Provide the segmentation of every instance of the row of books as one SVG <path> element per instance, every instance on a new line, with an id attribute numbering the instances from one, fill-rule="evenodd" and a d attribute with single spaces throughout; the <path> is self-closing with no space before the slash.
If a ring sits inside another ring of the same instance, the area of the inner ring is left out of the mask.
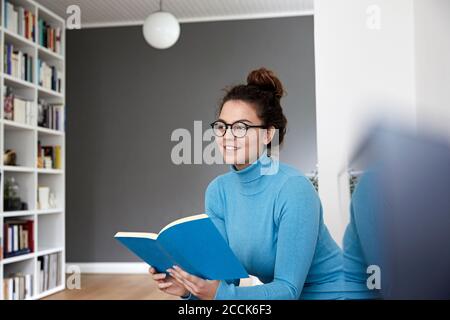
<path id="1" fill-rule="evenodd" d="M 4 300 L 23 300 L 31 298 L 33 295 L 33 276 L 30 274 L 26 274 L 19 273 L 15 274 L 12 274 L 7 277 L 3 279 L 3 286 Z"/>
<path id="2" fill-rule="evenodd" d="M 31 101 L 25 100 L 15 96 L 11 87 L 4 86 L 5 93 L 4 98 L 4 119 L 21 123 L 29 125 L 34 125 L 36 120 L 36 108 L 34 108 L 34 103 Z"/>
<path id="3" fill-rule="evenodd" d="M 54 66 L 49 65 L 44 61 L 38 58 L 38 67 L 39 65 L 38 74 L 38 84 L 44 88 L 58 92 L 62 92 L 62 73 Z"/>
<path id="4" fill-rule="evenodd" d="M 62 104 L 51 104 L 41 99 L 38 103 L 38 126 L 55 130 L 64 131 L 65 129 L 65 110 Z"/>
<path id="5" fill-rule="evenodd" d="M 13 32 L 30 40 L 34 41 L 35 37 L 36 16 L 29 10 L 25 8 L 19 6 L 15 7 L 12 3 L 7 0 L 5 0 L 4 5 L 4 17 L 5 27 L 12 32 Z"/>
<path id="6" fill-rule="evenodd" d="M 7 74 L 25 81 L 33 82 L 33 57 L 30 55 L 21 51 L 22 50 L 16 50 L 12 44 L 6 44 L 4 50 L 4 69 Z"/>
<path id="7" fill-rule="evenodd" d="M 53 289 L 61 284 L 61 275 L 62 277 L 61 268 L 61 255 L 57 253 L 47 255 L 38 257 L 37 261 L 38 265 L 38 283 L 39 293 L 45 292 L 45 291 Z"/>
<path id="8" fill-rule="evenodd" d="M 34 125 L 37 119 L 38 126 L 55 130 L 64 131 L 65 125 L 65 110 L 62 104 L 51 104 L 42 99 L 39 100 L 37 110 L 33 101 L 26 100 L 16 96 L 12 88 L 4 85 L 4 119 L 30 125 Z"/>
<path id="9" fill-rule="evenodd" d="M 62 54 L 61 42 L 62 30 L 61 28 L 54 28 L 48 24 L 43 19 L 39 18 L 38 25 L 38 43 L 42 46 L 49 49 L 58 54 Z"/>
<path id="10" fill-rule="evenodd" d="M 38 161 L 37 168 L 54 169 L 62 169 L 61 145 L 51 146 L 42 146 L 40 141 L 38 141 Z"/>
<path id="11" fill-rule="evenodd" d="M 4 258 L 7 258 L 19 255 L 30 253 L 34 251 L 34 229 L 33 231 L 34 221 L 30 220 L 16 219 L 18 220 L 5 220 L 4 225 L 4 246 Z"/>

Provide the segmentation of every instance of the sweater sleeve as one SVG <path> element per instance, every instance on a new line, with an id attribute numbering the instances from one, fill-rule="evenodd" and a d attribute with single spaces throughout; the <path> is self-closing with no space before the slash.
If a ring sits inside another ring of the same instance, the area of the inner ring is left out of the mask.
<path id="1" fill-rule="evenodd" d="M 221 300 L 230 299 L 236 300 L 245 299 L 273 300 L 278 299 L 290 300 L 299 298 L 312 262 L 318 237 L 321 207 L 319 199 L 314 188 L 308 179 L 302 176 L 294 176 L 287 179 L 277 197 L 275 221 L 278 225 L 278 234 L 276 250 L 276 260 L 274 270 L 274 278 L 272 282 L 260 285 L 248 287 L 238 287 L 234 284 L 221 281 L 216 293 L 215 299 Z"/>
<path id="2" fill-rule="evenodd" d="M 224 208 L 224 200 L 221 195 L 219 183 L 219 178 L 216 178 L 209 184 L 206 190 L 205 195 L 205 209 L 206 213 L 212 221 L 223 237 L 228 245 L 228 239 L 226 231 L 225 223 Z M 187 297 L 180 297 L 184 300 L 199 300 L 196 296 L 190 293 Z M 225 282 L 226 283 L 232 285 L 238 286 L 240 282 L 240 279 L 236 279 Z"/>
<path id="3" fill-rule="evenodd" d="M 228 239 L 225 224 L 225 210 L 224 206 L 225 200 L 220 190 L 219 181 L 220 176 L 211 182 L 208 186 L 205 193 L 205 209 L 206 213 L 210 218 L 225 240 L 228 244 Z"/>

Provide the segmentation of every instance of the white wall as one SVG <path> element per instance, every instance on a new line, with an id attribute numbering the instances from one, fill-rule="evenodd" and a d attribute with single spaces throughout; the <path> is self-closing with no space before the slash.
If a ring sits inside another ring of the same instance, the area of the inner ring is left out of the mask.
<path id="1" fill-rule="evenodd" d="M 339 177 L 340 172 L 346 169 L 352 148 L 372 119 L 383 116 L 387 122 L 400 120 L 406 124 L 414 126 L 416 119 L 415 109 L 414 14 L 413 0 L 315 0 L 315 36 L 317 128 L 319 179 L 319 191 L 324 209 L 324 219 L 336 241 L 340 244 L 348 217 L 349 198 L 348 185 L 348 177 L 344 174 Z M 379 13 L 377 20 L 377 9 Z"/>
<path id="2" fill-rule="evenodd" d="M 415 41 L 416 57 L 416 77 L 417 99 L 418 128 L 430 130 L 446 135 L 450 138 L 450 0 L 415 0 L 415 13 L 416 37 Z"/>

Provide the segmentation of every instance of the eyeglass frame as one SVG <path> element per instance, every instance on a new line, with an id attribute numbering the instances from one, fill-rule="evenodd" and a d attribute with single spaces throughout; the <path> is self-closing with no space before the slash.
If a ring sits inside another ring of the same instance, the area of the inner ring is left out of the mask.
<path id="1" fill-rule="evenodd" d="M 220 137 L 224 137 L 229 127 L 231 130 L 232 135 L 236 138 L 242 138 L 246 136 L 249 128 L 263 128 L 267 129 L 267 126 L 265 125 L 249 125 L 244 122 L 240 120 L 234 122 L 230 124 L 225 122 L 221 120 L 217 120 L 210 124 L 210 125 L 212 129 L 215 136 Z M 233 132 L 232 126 L 238 123 L 239 123 L 240 123 L 244 125 L 246 129 L 245 132 L 245 133 L 242 137 L 240 136 L 236 136 Z M 214 129 L 214 125 L 217 123 L 221 123 L 225 125 L 225 129 L 224 134 L 220 136 L 216 134 L 215 130 Z"/>

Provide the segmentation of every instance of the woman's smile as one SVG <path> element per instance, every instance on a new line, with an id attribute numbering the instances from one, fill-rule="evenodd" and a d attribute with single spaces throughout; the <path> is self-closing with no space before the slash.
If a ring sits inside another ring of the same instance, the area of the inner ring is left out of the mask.
<path id="1" fill-rule="evenodd" d="M 235 151 L 240 149 L 239 147 L 232 145 L 224 145 L 223 149 L 224 148 L 227 151 Z"/>

